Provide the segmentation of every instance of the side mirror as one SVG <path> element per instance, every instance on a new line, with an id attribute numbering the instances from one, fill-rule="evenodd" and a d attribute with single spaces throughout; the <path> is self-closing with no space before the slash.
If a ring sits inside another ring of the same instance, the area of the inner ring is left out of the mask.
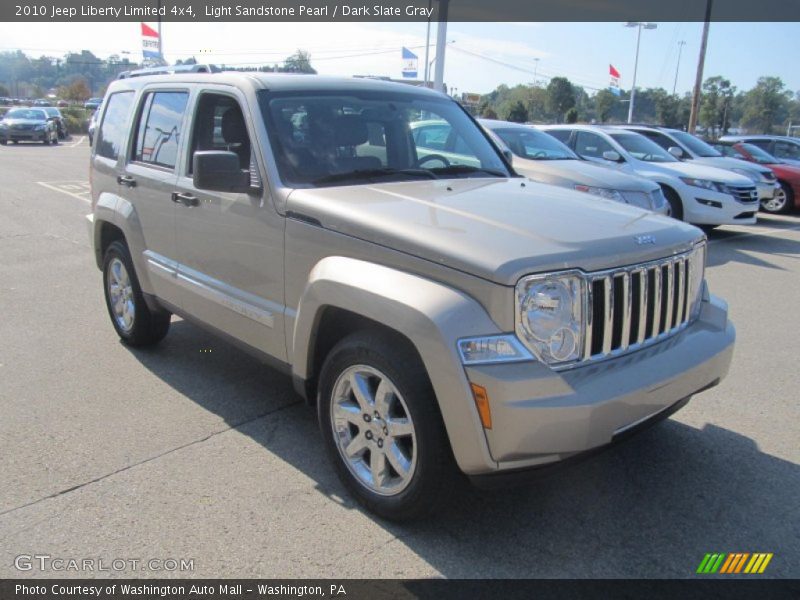
<path id="1" fill-rule="evenodd" d="M 240 168 L 238 155 L 229 151 L 196 151 L 193 156 L 193 184 L 198 189 L 223 192 L 244 193 L 250 191 L 250 174 Z"/>
<path id="2" fill-rule="evenodd" d="M 608 151 L 604 151 L 602 154 L 602 158 L 608 161 L 615 162 L 622 162 L 622 158 L 620 154 L 613 150 Z"/>
<path id="3" fill-rule="evenodd" d="M 676 146 L 670 146 L 667 150 L 669 154 L 678 159 L 682 159 L 684 157 L 684 153 L 682 149 Z"/>
<path id="4" fill-rule="evenodd" d="M 506 148 L 505 147 L 502 151 L 503 156 L 505 157 L 507 161 L 511 164 L 513 163 L 513 154 L 510 149 Z"/>

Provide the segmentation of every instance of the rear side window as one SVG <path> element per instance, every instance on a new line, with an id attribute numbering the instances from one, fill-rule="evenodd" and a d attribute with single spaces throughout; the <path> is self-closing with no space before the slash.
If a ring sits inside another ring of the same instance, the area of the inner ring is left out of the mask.
<path id="1" fill-rule="evenodd" d="M 571 134 L 571 130 L 548 130 L 546 133 L 557 139 L 563 143 L 567 144 L 569 140 Z"/>
<path id="2" fill-rule="evenodd" d="M 134 161 L 150 164 L 171 169 L 175 167 L 177 159 L 183 118 L 188 98 L 188 92 L 152 92 L 147 95 L 139 119 L 133 157 Z"/>
<path id="3" fill-rule="evenodd" d="M 602 158 L 604 152 L 615 150 L 607 141 L 595 134 L 583 131 L 578 131 L 576 138 L 576 151 L 580 156 Z"/>
<path id="4" fill-rule="evenodd" d="M 97 135 L 96 154 L 112 160 L 117 160 L 121 148 L 126 138 L 126 127 L 132 107 L 134 94 L 132 91 L 112 94 L 107 101 L 107 108 Z"/>

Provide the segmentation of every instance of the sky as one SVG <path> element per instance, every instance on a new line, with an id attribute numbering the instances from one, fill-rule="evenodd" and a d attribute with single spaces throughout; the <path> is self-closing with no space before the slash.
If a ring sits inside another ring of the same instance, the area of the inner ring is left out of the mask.
<path id="1" fill-rule="evenodd" d="M 544 85 L 550 76 L 565 76 L 591 93 L 609 85 L 608 64 L 613 64 L 621 74 L 620 87 L 630 89 L 634 68 L 636 30 L 619 23 L 449 23 L 447 31 L 448 44 L 445 60 L 445 81 L 452 92 L 487 93 L 500 84 L 532 83 L 535 77 Z M 424 67 L 426 23 L 172 23 L 162 24 L 164 53 L 169 62 L 194 56 L 201 62 L 236 65 L 279 63 L 298 48 L 309 50 L 313 66 L 322 74 L 401 77 L 401 46 L 407 46 L 419 55 L 420 77 Z M 761 75 L 780 76 L 791 91 L 800 91 L 800 23 L 771 23 L 711 23 L 704 77 L 723 75 L 740 89 L 750 89 Z M 141 41 L 139 23 L 23 23 L 5 27 L 0 42 L 0 51 L 20 49 L 30 55 L 56 55 L 87 49 L 102 57 L 129 52 L 132 60 L 141 61 Z M 684 41 L 676 89 L 679 94 L 692 90 L 702 31 L 702 23 L 658 23 L 656 29 L 642 31 L 637 87 L 661 87 L 672 90 L 678 65 L 678 41 Z M 430 59 L 434 58 L 437 23 L 431 23 Z"/>

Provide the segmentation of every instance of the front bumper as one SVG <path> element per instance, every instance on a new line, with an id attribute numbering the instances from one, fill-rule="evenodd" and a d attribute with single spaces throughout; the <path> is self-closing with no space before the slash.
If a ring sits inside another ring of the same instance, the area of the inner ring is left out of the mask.
<path id="1" fill-rule="evenodd" d="M 768 200 L 773 198 L 780 186 L 777 182 L 756 182 L 756 187 L 759 201 L 764 200 Z"/>
<path id="2" fill-rule="evenodd" d="M 693 189 L 691 194 L 692 198 L 691 211 L 685 215 L 687 220 L 694 224 L 704 225 L 755 224 L 760 204 L 757 197 L 747 202 L 740 201 L 729 194 Z"/>
<path id="3" fill-rule="evenodd" d="M 493 429 L 485 430 L 489 451 L 496 464 L 495 472 L 548 465 L 609 444 L 625 431 L 659 415 L 696 392 L 712 386 L 726 375 L 731 361 L 735 337 L 734 326 L 727 320 L 727 307 L 723 301 L 710 296 L 702 305 L 700 317 L 688 327 L 671 338 L 647 348 L 608 361 L 557 371 L 537 362 L 471 366 L 465 368 L 468 379 L 488 390 Z"/>
<path id="4" fill-rule="evenodd" d="M 49 132 L 46 130 L 41 131 L 29 130 L 9 130 L 0 132 L 0 140 L 9 141 L 42 141 L 48 138 Z"/>

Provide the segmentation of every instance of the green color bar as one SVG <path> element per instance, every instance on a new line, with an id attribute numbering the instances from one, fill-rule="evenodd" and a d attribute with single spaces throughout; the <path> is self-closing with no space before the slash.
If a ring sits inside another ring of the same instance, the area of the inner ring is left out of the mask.
<path id="1" fill-rule="evenodd" d="M 724 559 L 725 559 L 726 555 L 725 553 L 720 553 L 718 558 L 716 562 L 713 566 L 709 571 L 711 573 L 716 573 L 722 564 Z"/>
<path id="2" fill-rule="evenodd" d="M 699 566 L 697 569 L 696 573 L 703 573 L 706 571 L 704 570 L 712 555 L 710 553 L 706 553 L 704 557 Z"/>

